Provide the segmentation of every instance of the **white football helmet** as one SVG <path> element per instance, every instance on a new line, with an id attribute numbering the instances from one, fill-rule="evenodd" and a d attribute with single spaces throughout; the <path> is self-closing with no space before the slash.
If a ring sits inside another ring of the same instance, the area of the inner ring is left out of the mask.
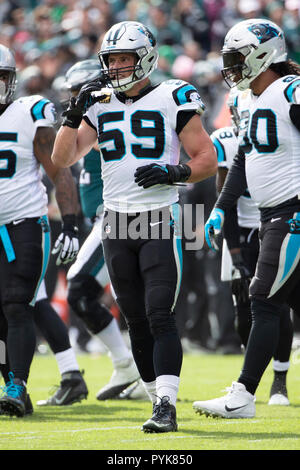
<path id="1" fill-rule="evenodd" d="M 105 78 L 110 85 L 117 91 L 127 91 L 136 83 L 148 77 L 155 69 L 157 65 L 158 53 L 155 38 L 148 28 L 139 22 L 131 21 L 125 21 L 114 25 L 109 30 L 104 37 L 101 48 L 98 54 Z M 132 53 L 136 54 L 136 62 L 135 66 L 109 70 L 109 66 L 108 61 L 109 55 L 115 53 Z M 123 72 L 132 72 L 129 77 L 122 78 Z"/>
<path id="2" fill-rule="evenodd" d="M 0 72 L 5 71 L 9 72 L 8 81 L 7 86 L 4 81 L 0 80 L 0 104 L 7 104 L 12 101 L 12 97 L 15 91 L 17 83 L 16 80 L 16 63 L 13 55 L 11 51 L 4 45 L 0 45 Z"/>
<path id="3" fill-rule="evenodd" d="M 241 22 L 232 27 L 227 34 L 224 41 L 224 45 L 221 52 L 224 66 L 222 73 L 225 81 L 231 87 L 236 86 L 240 90 L 246 90 L 254 79 L 263 72 L 266 71 L 271 64 L 285 61 L 287 56 L 285 40 L 283 32 L 280 27 L 271 21 L 264 19 L 249 19 Z"/>

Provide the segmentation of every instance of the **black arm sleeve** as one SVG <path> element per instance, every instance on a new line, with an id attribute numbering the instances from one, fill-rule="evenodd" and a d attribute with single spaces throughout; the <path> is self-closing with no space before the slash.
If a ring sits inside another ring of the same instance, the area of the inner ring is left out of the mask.
<path id="1" fill-rule="evenodd" d="M 235 157 L 232 165 L 229 171 L 225 180 L 224 185 L 216 203 L 215 207 L 225 210 L 231 208 L 236 202 L 239 197 L 244 193 L 247 188 L 247 182 L 245 172 L 245 155 L 240 149 L 239 152 Z"/>
<path id="2" fill-rule="evenodd" d="M 240 246 L 239 239 L 239 230 L 237 214 L 237 206 L 233 204 L 233 206 L 225 211 L 225 215 L 223 229 L 223 235 L 227 243 L 228 249 L 230 250 L 234 248 L 238 248 Z"/>
<path id="3" fill-rule="evenodd" d="M 300 133 L 300 104 L 292 104 L 290 108 L 290 116 L 291 120 L 295 126 L 298 130 Z"/>
<path id="4" fill-rule="evenodd" d="M 179 111 L 177 115 L 176 127 L 176 131 L 177 135 L 179 135 L 183 128 L 194 115 L 197 114 L 195 110 L 190 110 L 192 111 Z"/>

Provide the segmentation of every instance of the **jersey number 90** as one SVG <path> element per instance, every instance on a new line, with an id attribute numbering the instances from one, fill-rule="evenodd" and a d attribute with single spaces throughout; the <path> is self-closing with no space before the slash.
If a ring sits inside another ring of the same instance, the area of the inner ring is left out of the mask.
<path id="1" fill-rule="evenodd" d="M 268 109 L 257 109 L 253 115 L 250 127 L 249 124 L 249 111 L 244 111 L 241 113 L 240 134 L 243 138 L 243 142 L 241 144 L 241 148 L 246 154 L 251 152 L 253 144 L 258 153 L 271 153 L 275 152 L 279 145 L 278 140 L 277 134 L 276 115 L 272 110 Z M 265 126 L 267 143 L 259 143 L 257 136 L 257 132 L 260 119 L 265 121 Z M 250 128 L 250 130 L 248 129 L 248 125 Z"/>

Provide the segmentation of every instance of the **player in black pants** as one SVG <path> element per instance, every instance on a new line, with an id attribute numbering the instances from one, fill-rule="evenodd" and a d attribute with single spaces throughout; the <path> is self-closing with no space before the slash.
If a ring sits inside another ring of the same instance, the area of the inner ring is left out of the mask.
<path id="1" fill-rule="evenodd" d="M 103 197 L 106 214 L 103 223 L 104 233 L 99 233 L 99 237 L 107 235 L 103 242 L 105 260 L 117 299 L 128 326 L 134 358 L 145 387 L 153 402 L 153 416 L 144 423 L 142 429 L 146 432 L 168 432 L 177 430 L 176 405 L 182 357 L 182 349 L 174 318 L 175 307 L 181 279 L 181 240 L 172 224 L 176 224 L 178 216 L 178 192 L 175 185 L 188 181 L 197 182 L 216 173 L 216 158 L 213 146 L 202 125 L 200 116 L 204 107 L 197 91 L 192 85 L 182 81 L 166 81 L 157 86 L 151 84 L 149 77 L 156 67 L 158 55 L 155 37 L 145 26 L 137 22 L 125 21 L 115 25 L 105 34 L 99 54 L 105 80 L 109 86 L 103 89 L 103 82 L 90 83 L 82 88 L 76 100 L 71 101 L 62 126 L 57 135 L 52 158 L 60 166 L 70 166 L 85 155 L 97 139 L 101 153 L 102 176 L 104 185 Z M 159 229 L 161 225 L 169 230 L 166 239 L 141 236 L 144 229 Z M 186 164 L 179 164 L 179 152 L 181 143 L 191 160 Z M 122 227 L 125 233 L 115 233 L 116 225 L 123 218 L 127 219 Z M 164 209 L 168 215 L 160 219 L 148 217 Z"/>
<path id="2" fill-rule="evenodd" d="M 280 28 L 272 22 L 264 19 L 257 19 L 240 22 L 227 33 L 222 51 L 224 66 L 223 75 L 227 83 L 243 91 L 238 108 L 241 120 L 239 127 L 239 152 L 235 158 L 220 195 L 205 227 L 207 241 L 212 248 L 214 237 L 222 228 L 225 213 L 247 189 L 260 210 L 260 222 L 259 235 L 260 247 L 255 274 L 250 285 L 251 310 L 253 319 L 242 371 L 237 382 L 233 382 L 227 396 L 212 400 L 195 402 L 193 406 L 200 413 L 227 418 L 251 418 L 255 416 L 255 393 L 264 372 L 274 354 L 278 342 L 280 329 L 280 312 L 283 304 L 287 303 L 296 313 L 300 312 L 300 174 L 300 67 L 287 58 L 284 35 Z"/>

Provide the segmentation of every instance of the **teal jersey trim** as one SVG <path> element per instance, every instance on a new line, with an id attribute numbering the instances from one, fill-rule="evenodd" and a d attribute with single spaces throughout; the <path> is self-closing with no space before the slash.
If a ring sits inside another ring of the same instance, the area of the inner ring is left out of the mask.
<path id="1" fill-rule="evenodd" d="M 47 99 L 42 99 L 35 104 L 33 106 L 31 109 L 31 114 L 34 122 L 35 121 L 41 119 L 45 119 L 44 110 L 45 106 L 51 102 Z"/>
<path id="2" fill-rule="evenodd" d="M 0 226 L 0 237 L 2 241 L 5 252 L 9 263 L 15 260 L 16 258 L 14 250 L 9 234 L 5 225 L 1 225 L 3 226 Z"/>

